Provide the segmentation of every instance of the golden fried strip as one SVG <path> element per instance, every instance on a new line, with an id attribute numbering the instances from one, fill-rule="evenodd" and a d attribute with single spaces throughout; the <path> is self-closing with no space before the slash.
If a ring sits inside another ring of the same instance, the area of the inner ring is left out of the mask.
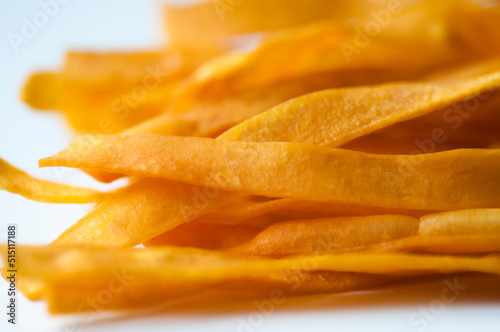
<path id="1" fill-rule="evenodd" d="M 231 225 L 219 223 L 201 223 L 196 221 L 192 221 L 178 226 L 144 243 L 146 247 L 170 246 L 185 247 L 192 247 L 213 250 L 222 250 L 237 246 L 255 237 L 259 233 L 260 228 L 244 225 Z"/>
<path id="2" fill-rule="evenodd" d="M 418 219 L 397 215 L 358 217 L 343 217 L 319 219 L 312 219 L 289 221 L 277 223 L 265 229 L 250 241 L 228 251 L 234 253 L 264 256 L 302 255 L 323 254 L 348 251 L 358 247 L 370 245 L 416 235 L 418 231 L 419 223 Z"/>
<path id="3" fill-rule="evenodd" d="M 416 218 L 432 213 L 432 211 L 425 210 L 403 209 L 393 209 L 352 204 L 329 203 L 291 198 L 273 199 L 266 197 L 247 195 L 239 195 L 224 203 L 220 206 L 197 219 L 196 221 L 201 222 L 213 223 L 244 224 L 253 225 L 256 218 L 264 216 L 271 218 L 272 223 L 289 220 L 349 216 L 364 216 L 394 214 L 409 216 Z"/>
<path id="4" fill-rule="evenodd" d="M 102 193 L 91 189 L 79 188 L 44 180 L 37 179 L 18 169 L 8 163 L 4 160 L 0 158 L 0 190 L 5 190 L 17 194 L 34 201 L 50 203 L 75 203 L 79 204 L 96 202 Z"/>
<path id="5" fill-rule="evenodd" d="M 397 276 L 402 275 L 435 274 L 472 271 L 496 274 L 500 274 L 500 257 L 496 255 L 473 257 L 434 255 L 417 255 L 382 253 L 356 253 L 313 255 L 303 255 L 280 259 L 242 256 L 207 250 L 168 247 L 149 249 L 100 248 L 67 246 L 24 246 L 19 248 L 23 258 L 19 268 L 24 276 L 52 280 L 78 277 L 99 278 L 108 278 L 111 271 L 125 269 L 127 273 L 138 278 L 159 278 L 167 282 L 190 282 L 220 281 L 236 278 L 243 278 L 265 273 L 282 272 L 291 270 L 306 271 L 326 270 L 330 271 L 368 273 Z M 6 260 L 6 250 L 2 250 L 2 257 Z"/>
<path id="6" fill-rule="evenodd" d="M 198 304 L 201 297 L 191 295 L 210 293 L 210 300 L 206 304 L 211 308 L 227 300 L 266 298 L 270 296 L 289 296 L 305 294 L 347 291 L 381 284 L 392 278 L 380 275 L 326 271 L 288 271 L 242 278 L 229 279 L 222 282 L 166 282 L 153 276 L 141 281 L 123 272 L 111 274 L 108 279 L 99 280 L 91 279 L 81 280 L 70 279 L 47 283 L 45 294 L 51 313 L 61 313 L 140 308 L 166 302 L 175 306 L 180 302 L 193 301 Z M 103 298 L 103 289 L 111 292 L 104 303 L 92 300 Z M 131 280 L 124 279 L 122 273 Z"/>
<path id="7" fill-rule="evenodd" d="M 468 254 L 500 252 L 500 234 L 484 234 L 478 235 L 474 234 L 468 235 L 419 235 L 388 242 L 356 248 L 363 252 L 424 252 L 454 254 Z"/>
<path id="8" fill-rule="evenodd" d="M 327 90 L 310 94 L 291 100 L 252 118 L 224 133 L 220 138 L 225 140 L 270 141 L 295 142 L 334 146 L 339 146 L 359 137 L 400 122 L 417 118 L 482 94 L 481 98 L 486 98 L 500 87 L 500 71 L 488 74 L 466 79 L 458 79 L 450 81 L 419 83 L 392 83 L 371 87 L 361 87 Z"/>
<path id="9" fill-rule="evenodd" d="M 360 152 L 293 143 L 266 143 L 236 142 L 190 137 L 172 137 L 154 134 L 137 134 L 126 136 L 112 135 L 100 136 L 93 140 L 101 144 L 89 146 L 88 140 L 76 140 L 72 146 L 55 156 L 40 160 L 40 166 L 68 166 L 147 177 L 155 177 L 225 190 L 277 197 L 287 197 L 329 202 L 338 202 L 392 208 L 446 210 L 470 208 L 494 208 L 500 205 L 500 151 L 488 149 L 455 150 L 431 154 L 398 156 L 365 154 Z"/>
<path id="10" fill-rule="evenodd" d="M 36 109 L 62 110 L 72 126 L 79 131 L 97 133 L 116 133 L 164 111 L 171 96 L 179 81 L 191 71 L 191 67 L 176 54 L 172 52 L 157 52 L 117 53 L 86 53 L 72 52 L 67 54 L 65 66 L 58 72 L 46 73 L 36 73 L 29 78 L 22 91 L 22 99 Z"/>
<path id="11" fill-rule="evenodd" d="M 470 210 L 466 210 L 452 211 L 422 216 L 419 234 L 426 235 L 433 235 L 437 236 L 442 235 L 491 235 L 498 234 L 500 237 L 500 209 L 474 209 Z"/>
<path id="12" fill-rule="evenodd" d="M 168 221 L 168 229 L 174 228 L 169 225 L 177 225 L 196 218 L 219 205 L 229 197 L 229 193 L 218 191 L 215 196 L 212 190 L 201 190 L 197 187 L 176 182 L 157 179 L 142 179 L 123 189 L 115 195 L 111 196 L 100 204 L 92 211 L 75 224 L 62 233 L 53 243 L 60 244 L 82 243 L 93 245 L 128 246 L 135 246 L 166 231 L 164 223 Z M 156 216 L 161 216 L 165 222 L 159 222 Z M 150 224 L 149 220 L 157 220 L 157 224 Z M 173 209 L 169 206 L 177 206 L 177 209 Z"/>

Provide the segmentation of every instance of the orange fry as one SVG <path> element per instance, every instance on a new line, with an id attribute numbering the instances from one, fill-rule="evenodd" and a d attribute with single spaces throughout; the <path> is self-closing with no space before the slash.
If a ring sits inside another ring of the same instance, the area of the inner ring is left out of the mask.
<path id="1" fill-rule="evenodd" d="M 431 154 L 398 156 L 375 155 L 340 149 L 334 149 L 294 143 L 267 143 L 233 142 L 203 138 L 173 137 L 154 134 L 136 134 L 127 136 L 110 135 L 97 137 L 93 140 L 101 144 L 88 146 L 89 140 L 76 140 L 72 146 L 55 156 L 40 160 L 40 166 L 66 166 L 97 169 L 103 171 L 148 177 L 155 177 L 226 190 L 276 197 L 288 197 L 329 202 L 339 202 L 391 208 L 447 210 L 469 208 L 494 208 L 500 205 L 500 151 L 489 149 L 456 150 Z"/>
<path id="2" fill-rule="evenodd" d="M 37 179 L 18 169 L 8 163 L 0 158 L 0 190 L 5 190 L 12 193 L 17 194 L 34 201 L 50 203 L 91 203 L 96 202 L 103 193 L 94 190 L 83 188 L 79 188 L 44 180 Z"/>
<path id="3" fill-rule="evenodd" d="M 418 230 L 419 220 L 410 217 L 394 215 L 387 215 L 383 216 L 353 217 L 345 217 L 301 220 L 282 222 L 273 225 L 265 229 L 250 241 L 230 250 L 230 252 L 243 254 L 269 256 L 322 254 L 348 251 L 355 248 L 416 235 Z"/>

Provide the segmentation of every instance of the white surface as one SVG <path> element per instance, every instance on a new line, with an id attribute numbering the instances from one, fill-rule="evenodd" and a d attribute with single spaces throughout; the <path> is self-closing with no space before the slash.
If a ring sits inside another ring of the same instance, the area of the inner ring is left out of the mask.
<path id="1" fill-rule="evenodd" d="M 459 283 L 468 287 L 450 303 L 442 305 L 441 294 L 446 287 L 443 281 L 454 277 L 445 276 L 412 284 L 403 284 L 374 291 L 340 295 L 315 296 L 298 299 L 289 299 L 274 307 L 271 313 L 260 313 L 252 303 L 232 309 L 206 312 L 194 310 L 153 309 L 117 317 L 109 314 L 93 317 L 90 323 L 80 323 L 89 317 L 62 316 L 52 317 L 47 314 L 45 304 L 28 302 L 23 296 L 18 297 L 18 326 L 7 324 L 4 309 L 0 310 L 1 331 L 10 331 L 210 331 L 369 331 L 500 331 L 500 288 L 497 279 L 474 276 L 459 276 Z M 105 187 L 79 171 L 63 171 L 52 168 L 38 169 L 38 159 L 53 154 L 67 145 L 71 138 L 71 132 L 60 115 L 56 113 L 36 112 L 20 102 L 18 97 L 21 85 L 33 70 L 58 68 L 67 49 L 88 49 L 105 50 L 151 48 L 163 43 L 161 15 L 158 9 L 159 0 L 111 1 L 81 1 L 73 0 L 59 8 L 58 12 L 27 44 L 21 45 L 19 53 L 14 52 L 8 40 L 8 32 L 20 33 L 24 17 L 30 18 L 41 9 L 37 1 L 0 1 L 1 34 L 0 43 L 0 101 L 0 156 L 37 177 L 100 189 Z M 91 206 L 41 204 L 32 202 L 18 196 L 0 191 L 0 241 L 5 242 L 6 224 L 18 223 L 18 244 L 46 244 L 85 214 Z M 0 303 L 6 303 L 7 284 L 1 280 L 0 285 Z"/>

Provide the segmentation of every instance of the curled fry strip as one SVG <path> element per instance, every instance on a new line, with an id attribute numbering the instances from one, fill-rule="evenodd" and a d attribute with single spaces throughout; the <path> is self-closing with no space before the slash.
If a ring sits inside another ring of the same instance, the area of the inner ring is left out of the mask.
<path id="1" fill-rule="evenodd" d="M 250 241 L 230 250 L 230 252 L 243 254 L 269 256 L 274 256 L 304 254 L 320 254 L 348 251 L 358 247 L 385 242 L 401 238 L 412 236 L 417 234 L 419 224 L 418 220 L 410 217 L 394 215 L 385 216 L 347 217 L 301 220 L 282 222 L 273 225 L 265 229 Z"/>
<path id="2" fill-rule="evenodd" d="M 51 203 L 75 203 L 79 204 L 96 202 L 103 194 L 97 191 L 90 189 L 74 187 L 45 180 L 36 179 L 24 172 L 16 168 L 0 158 L 0 190 L 5 190 L 15 194 L 18 194 L 28 199 L 40 202 Z"/>

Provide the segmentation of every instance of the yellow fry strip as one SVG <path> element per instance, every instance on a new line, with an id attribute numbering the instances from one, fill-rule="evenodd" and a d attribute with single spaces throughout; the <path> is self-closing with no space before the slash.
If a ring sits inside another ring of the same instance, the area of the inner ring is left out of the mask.
<path id="1" fill-rule="evenodd" d="M 159 74 L 169 70 L 168 76 L 179 75 L 183 67 L 189 67 L 185 60 L 171 50 L 158 50 L 156 51 L 149 51 L 125 53 L 110 52 L 102 53 L 80 52 L 67 52 L 62 71 L 65 82 L 73 84 L 81 88 L 103 88 L 107 89 L 121 87 L 127 87 L 144 84 L 145 76 L 154 74 L 155 72 Z"/>
<path id="2" fill-rule="evenodd" d="M 146 247 L 170 246 L 185 247 L 192 247 L 213 250 L 222 250 L 237 246 L 250 240 L 259 233 L 260 228 L 243 225 L 230 225 L 219 223 L 201 223 L 196 221 L 192 221 L 178 226 L 144 243 Z"/>
<path id="3" fill-rule="evenodd" d="M 159 52 L 115 53 L 82 53 L 72 52 L 67 55 L 65 65 L 59 72 L 49 73 L 37 73 L 31 76 L 23 88 L 22 99 L 36 109 L 63 110 L 71 125 L 78 130 L 85 132 L 115 133 L 138 123 L 148 118 L 163 112 L 172 93 L 180 80 L 184 78 L 191 70 L 188 63 L 172 52 Z"/>
<path id="4" fill-rule="evenodd" d="M 130 274 L 138 278 L 158 278 L 165 281 L 175 282 L 182 281 L 221 281 L 233 278 L 243 278 L 265 273 L 282 272 L 291 270 L 308 271 L 323 270 L 345 272 L 369 273 L 394 276 L 403 275 L 451 273 L 458 272 L 479 272 L 500 274 L 500 255 L 492 255 L 477 257 L 446 256 L 438 255 L 417 255 L 382 253 L 362 253 L 306 255 L 280 259 L 272 259 L 260 257 L 248 257 L 198 249 L 171 248 L 137 249 L 99 248 L 62 246 L 24 247 L 17 248 L 22 255 L 22 260 L 19 265 L 20 273 L 27 277 L 35 277 L 53 281 L 76 277 L 83 278 L 107 278 L 112 270 L 120 271 L 124 269 Z M 6 250 L 2 250 L 3 261 L 7 260 Z"/>
<path id="5" fill-rule="evenodd" d="M 359 137 L 399 122 L 410 120 L 452 105 L 469 98 L 480 95 L 482 99 L 487 98 L 500 86 L 500 70 L 489 74 L 467 79 L 430 83 L 393 83 L 381 85 L 374 87 L 361 87 L 327 90 L 306 95 L 292 100 L 254 117 L 221 135 L 220 139 L 230 140 L 295 142 L 334 146 L 338 146 Z"/>
<path id="6" fill-rule="evenodd" d="M 383 216 L 353 217 L 343 217 L 319 219 L 312 219 L 280 222 L 265 229 L 250 241 L 229 250 L 234 253 L 253 255 L 268 256 L 324 254 L 347 251 L 362 246 L 391 241 L 397 239 L 416 235 L 418 231 L 419 221 L 410 217 L 395 215 L 387 215 Z"/>
<path id="7" fill-rule="evenodd" d="M 500 252 L 500 234 L 495 234 L 479 235 L 473 234 L 471 235 L 419 235 L 411 237 L 399 239 L 394 241 L 356 248 L 353 251 L 359 250 L 365 252 L 429 252 L 436 253 L 459 254 L 482 253 Z"/>
<path id="8" fill-rule="evenodd" d="M 278 293 L 283 296 L 289 296 L 305 294 L 347 291 L 382 284 L 391 278 L 379 275 L 325 271 L 287 271 L 258 276 L 225 280 L 221 282 L 204 281 L 188 282 L 166 282 L 153 276 L 146 279 L 138 280 L 127 274 L 125 279 L 117 274 L 109 276 L 108 280 L 83 279 L 69 278 L 52 282 L 47 282 L 45 294 L 51 313 L 64 313 L 103 310 L 134 309 L 163 303 L 178 308 L 179 302 L 183 303 L 200 305 L 200 296 L 191 296 L 198 293 L 203 300 L 205 293 L 211 296 L 202 305 L 212 309 L 216 306 L 232 300 L 244 299 L 269 298 L 269 295 Z M 102 289 L 111 290 L 113 295 L 103 306 L 91 300 L 102 297 Z"/>
<path id="9" fill-rule="evenodd" d="M 497 91 L 492 94 L 488 92 L 483 94 L 472 96 L 467 100 L 428 114 L 418 118 L 398 123 L 361 137 L 343 146 L 344 148 L 373 153 L 407 154 L 426 153 L 462 148 L 487 148 L 491 143 L 500 139 L 500 95 Z M 497 61 L 497 69 L 500 64 Z"/>
<path id="10" fill-rule="evenodd" d="M 90 141 L 101 143 L 89 145 L 89 139 L 78 140 L 57 155 L 40 161 L 40 166 L 67 166 L 83 168 L 94 168 L 104 171 L 148 177 L 156 177 L 227 190 L 276 197 L 288 197 L 329 202 L 340 202 L 394 208 L 446 210 L 469 208 L 494 208 L 500 205 L 500 151 L 491 149 L 455 150 L 431 154 L 398 156 L 386 155 L 375 155 L 340 149 L 334 149 L 294 143 L 266 143 L 232 142 L 202 138 L 172 137 L 154 134 L 136 134 L 127 136 L 109 135 L 97 136 Z"/>
<path id="11" fill-rule="evenodd" d="M 500 236 L 500 209 L 474 209 L 470 210 L 466 210 L 452 211 L 422 216 L 419 234 L 432 236 L 449 235 L 496 235 Z"/>
<path id="12" fill-rule="evenodd" d="M 222 191 L 217 191 L 215 196 L 213 190 L 199 190 L 197 187 L 181 183 L 156 179 L 143 179 L 121 190 L 118 194 L 111 196 L 100 204 L 92 211 L 75 224 L 63 232 L 52 244 L 60 244 L 83 243 L 91 245 L 133 246 L 161 234 L 177 225 L 196 218 L 219 205 L 231 195 Z M 169 205 L 178 207 L 173 210 Z M 164 222 L 160 222 L 160 215 Z M 150 223 L 153 219 L 156 223 Z M 164 225 L 168 221 L 167 227 Z"/>
<path id="13" fill-rule="evenodd" d="M 214 137 L 233 126 L 247 119 L 290 99 L 315 91 L 347 85 L 352 85 L 360 82 L 352 79 L 349 75 L 340 72 L 336 73 L 329 72 L 301 77 L 294 80 L 278 83 L 271 86 L 261 87 L 227 95 L 222 97 L 199 99 L 173 106 L 172 113 L 162 114 L 122 132 L 125 134 L 142 132 L 153 133 L 158 133 L 166 135 Z M 356 73 L 355 76 L 360 78 L 361 83 L 370 83 L 377 80 L 380 73 L 366 73 Z"/>
<path id="14" fill-rule="evenodd" d="M 426 210 L 402 209 L 394 209 L 343 203 L 331 203 L 297 199 L 293 198 L 273 199 L 257 196 L 239 195 L 234 198 L 229 200 L 217 208 L 205 214 L 196 220 L 200 222 L 237 224 L 241 223 L 252 225 L 252 218 L 264 216 L 268 216 L 274 219 L 274 222 L 289 220 L 347 216 L 365 216 L 395 214 L 409 216 L 418 218 L 433 212 Z"/>
<path id="15" fill-rule="evenodd" d="M 40 202 L 53 203 L 89 203 L 96 202 L 103 194 L 94 190 L 83 188 L 79 188 L 44 180 L 37 179 L 18 169 L 8 163 L 0 158 L 0 190 L 5 190 L 12 193 L 20 195 L 28 199 Z"/>

